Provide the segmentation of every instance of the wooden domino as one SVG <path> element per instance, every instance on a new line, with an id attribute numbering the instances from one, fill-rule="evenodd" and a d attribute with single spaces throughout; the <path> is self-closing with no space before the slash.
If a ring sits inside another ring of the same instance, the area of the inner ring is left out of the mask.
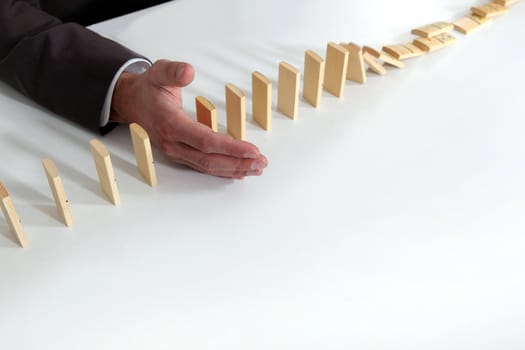
<path id="1" fill-rule="evenodd" d="M 272 104 L 272 83 L 268 78 L 259 72 L 252 72 L 252 117 L 255 122 L 260 125 L 263 129 L 268 131 L 271 130 L 272 123 L 272 112 L 271 108 Z"/>
<path id="2" fill-rule="evenodd" d="M 207 126 L 216 132 L 218 131 L 217 114 L 216 106 L 203 96 L 199 96 L 195 98 L 196 108 L 196 116 L 198 122 Z"/>
<path id="3" fill-rule="evenodd" d="M 25 232 L 22 225 L 13 203 L 7 190 L 3 183 L 0 182 L 0 202 L 2 211 L 7 222 L 11 230 L 14 234 L 17 239 L 20 246 L 24 248 L 28 246 L 29 243 L 26 237 Z"/>
<path id="4" fill-rule="evenodd" d="M 376 60 L 370 53 L 364 51 L 363 56 L 364 62 L 368 65 L 369 69 L 375 73 L 381 75 L 386 75 L 387 71 L 383 65 L 377 61 Z"/>
<path id="5" fill-rule="evenodd" d="M 445 33 L 450 32 L 453 28 L 453 24 L 446 22 L 436 22 L 431 24 L 418 28 L 411 30 L 412 34 L 414 34 L 424 38 L 428 38 L 436 36 Z"/>
<path id="6" fill-rule="evenodd" d="M 501 5 L 506 7 L 515 3 L 519 1 L 520 0 L 493 0 L 494 3 Z"/>
<path id="7" fill-rule="evenodd" d="M 326 55 L 326 61 L 324 81 L 324 89 L 337 97 L 342 97 L 344 94 L 344 89 L 346 80 L 348 65 L 348 51 L 340 45 L 331 42 L 327 44 Z"/>
<path id="8" fill-rule="evenodd" d="M 135 156 L 139 172 L 148 184 L 154 188 L 157 184 L 157 179 L 149 136 L 145 130 L 140 125 L 133 123 L 129 126 Z"/>
<path id="9" fill-rule="evenodd" d="M 229 134 L 236 139 L 241 140 L 246 140 L 246 98 L 244 93 L 239 88 L 229 82 L 225 87 L 226 99 L 227 129 Z"/>
<path id="10" fill-rule="evenodd" d="M 296 119 L 298 108 L 298 102 L 300 78 L 300 71 L 291 65 L 285 62 L 281 62 L 279 66 L 278 91 L 278 110 L 292 119 Z"/>
<path id="11" fill-rule="evenodd" d="M 411 58 L 418 57 L 425 54 L 425 51 L 421 50 L 420 48 L 416 46 L 412 43 L 405 43 L 407 44 L 402 44 L 385 46 L 381 49 L 385 52 L 398 60 L 403 60 Z"/>
<path id="12" fill-rule="evenodd" d="M 58 212 L 66 226 L 72 226 L 74 222 L 67 197 L 64 188 L 58 169 L 55 164 L 52 160 L 47 158 L 42 160 L 42 162 L 55 203 Z"/>
<path id="13" fill-rule="evenodd" d="M 303 97 L 308 103 L 317 108 L 320 106 L 322 94 L 322 85 L 324 80 L 325 62 L 320 56 L 311 50 L 305 52 L 304 74 Z"/>
<path id="14" fill-rule="evenodd" d="M 504 6 L 497 3 L 492 2 L 484 5 L 473 7 L 471 9 L 472 13 L 480 17 L 486 18 L 491 18 L 508 12 L 508 8 Z"/>
<path id="15" fill-rule="evenodd" d="M 446 33 L 430 38 L 420 38 L 416 39 L 413 43 L 421 49 L 427 52 L 431 52 L 448 46 L 456 42 L 456 38 L 450 34 Z"/>
<path id="16" fill-rule="evenodd" d="M 478 30 L 484 26 L 492 21 L 492 18 L 486 17 L 485 18 L 474 15 L 470 15 L 462 18 L 454 22 L 454 29 L 459 32 L 466 35 L 470 34 Z"/>
<path id="17" fill-rule="evenodd" d="M 353 43 L 346 44 L 342 43 L 341 46 L 345 48 L 348 52 L 347 80 L 353 81 L 362 84 L 366 84 L 366 73 L 364 61 L 363 56 L 363 51 L 361 47 Z"/>
<path id="18" fill-rule="evenodd" d="M 378 51 L 370 47 L 366 46 L 364 46 L 363 50 L 371 55 L 377 59 L 381 60 L 382 61 L 386 64 L 390 65 L 397 68 L 402 68 L 406 65 L 404 63 L 398 60 L 391 56 L 386 53 Z"/>
<path id="19" fill-rule="evenodd" d="M 115 205 L 120 205 L 120 199 L 115 176 L 109 152 L 106 148 L 103 143 L 95 139 L 90 141 L 91 149 L 101 187 L 103 191 L 111 202 Z"/>

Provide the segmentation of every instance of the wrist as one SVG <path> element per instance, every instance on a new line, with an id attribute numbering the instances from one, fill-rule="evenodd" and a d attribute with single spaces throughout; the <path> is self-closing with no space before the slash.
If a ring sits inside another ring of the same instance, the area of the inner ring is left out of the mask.
<path id="1" fill-rule="evenodd" d="M 114 90 L 111 102 L 110 116 L 110 120 L 120 123 L 131 123 L 133 119 L 130 114 L 133 109 L 129 106 L 133 100 L 131 97 L 132 93 L 133 83 L 137 74 L 127 72 L 123 72 L 118 79 Z"/>

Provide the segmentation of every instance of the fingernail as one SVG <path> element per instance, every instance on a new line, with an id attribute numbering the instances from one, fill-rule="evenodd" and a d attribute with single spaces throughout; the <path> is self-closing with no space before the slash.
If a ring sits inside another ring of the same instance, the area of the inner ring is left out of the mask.
<path id="1" fill-rule="evenodd" d="M 253 152 L 249 152 L 244 154 L 244 158 L 258 158 L 258 155 L 255 153 Z"/>
<path id="2" fill-rule="evenodd" d="M 246 173 L 249 176 L 260 176 L 262 174 L 262 170 L 253 170 L 255 171 L 250 171 Z"/>
<path id="3" fill-rule="evenodd" d="M 250 168 L 252 170 L 259 170 L 264 167 L 265 167 L 265 166 L 264 162 L 263 162 L 259 160 L 258 160 L 254 162 L 253 162 Z"/>
<path id="4" fill-rule="evenodd" d="M 175 78 L 176 82 L 179 82 L 182 75 L 183 74 L 186 67 L 186 64 L 182 63 L 177 67 L 176 74 Z"/>

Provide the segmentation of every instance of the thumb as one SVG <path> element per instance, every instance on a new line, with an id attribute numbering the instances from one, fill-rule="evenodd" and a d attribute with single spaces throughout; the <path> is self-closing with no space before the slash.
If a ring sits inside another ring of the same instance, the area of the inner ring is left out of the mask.
<path id="1" fill-rule="evenodd" d="M 157 60 L 148 71 L 153 82 L 158 85 L 176 87 L 184 87 L 188 85 L 193 81 L 195 72 L 193 67 L 190 63 L 162 60 Z"/>

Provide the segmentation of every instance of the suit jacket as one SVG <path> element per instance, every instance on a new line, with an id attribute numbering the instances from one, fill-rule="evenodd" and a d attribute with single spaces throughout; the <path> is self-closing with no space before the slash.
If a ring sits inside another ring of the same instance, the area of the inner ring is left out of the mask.
<path id="1" fill-rule="evenodd" d="M 100 113 L 110 84 L 116 71 L 130 58 L 141 56 L 117 43 L 102 37 L 83 26 L 167 1 L 153 0 L 129 0 L 125 1 L 95 0 L 0 0 L 0 78 L 33 100 L 54 112 L 78 123 L 92 130 L 99 131 Z"/>

